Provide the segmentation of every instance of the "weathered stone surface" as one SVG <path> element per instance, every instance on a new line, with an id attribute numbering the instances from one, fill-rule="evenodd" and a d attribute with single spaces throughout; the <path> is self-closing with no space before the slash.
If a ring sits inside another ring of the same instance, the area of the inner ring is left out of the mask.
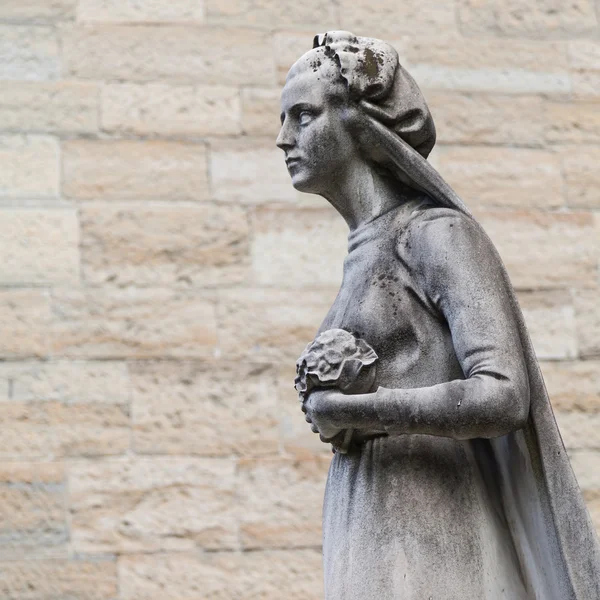
<path id="1" fill-rule="evenodd" d="M 16 561 L 0 563 L 0 596 L 7 600 L 71 600 L 75 599 L 96 600 L 112 600 L 117 597 L 118 592 L 116 564 L 112 559 L 100 558 L 94 560 L 70 559 L 72 560 Z"/>
<path id="2" fill-rule="evenodd" d="M 41 136 L 13 136 L 5 135 L 0 137 L 0 163 L 2 167 L 0 171 L 0 197 L 40 197 L 45 198 L 57 196 L 59 185 L 59 149 L 57 141 L 53 138 Z"/>
<path id="3" fill-rule="evenodd" d="M 307 289 L 300 294 L 296 291 L 252 288 L 225 290 L 219 292 L 218 314 L 220 327 L 220 346 L 223 356 L 228 359 L 249 358 L 253 361 L 261 362 L 295 361 L 306 344 L 308 340 L 312 340 L 337 290 L 331 289 L 316 292 Z"/>
<path id="4" fill-rule="evenodd" d="M 554 0 L 541 0 L 534 2 L 523 0 L 459 0 L 459 17 L 465 33 L 491 34 L 517 37 L 546 38 L 582 35 L 594 31 L 598 24 L 593 0 L 575 0 L 566 4 L 558 3 Z"/>
<path id="5" fill-rule="evenodd" d="M 574 300 L 579 348 L 581 357 L 600 357 L 600 314 L 599 289 L 591 289 L 589 290 L 580 290 L 575 293 Z"/>
<path id="6" fill-rule="evenodd" d="M 530 207 L 555 208 L 565 204 L 562 191 L 563 183 L 560 166 L 560 158 L 555 153 L 537 150 L 506 148 L 456 147 L 443 147 L 438 154 L 438 168 L 442 175 L 470 207 L 485 206 L 496 206 L 514 208 Z"/>
<path id="7" fill-rule="evenodd" d="M 600 412 L 600 361 L 587 360 L 589 361 L 566 362 L 550 361 L 541 363 L 544 379 L 547 386 L 551 401 L 555 410 L 566 411 L 585 411 L 591 413 Z"/>
<path id="8" fill-rule="evenodd" d="M 389 0 L 378 3 L 376 7 L 368 0 L 339 0 L 339 13 L 342 17 L 341 24 L 336 29 L 348 30 L 361 35 L 385 39 L 394 39 L 400 32 L 411 33 L 416 30 L 421 31 L 440 30 L 454 32 L 456 28 L 455 8 L 452 2 L 439 3 L 434 0 L 406 0 L 402 2 L 396 2 Z"/>
<path id="9" fill-rule="evenodd" d="M 427 91 L 426 95 L 428 104 L 435 119 L 439 144 L 484 144 L 522 146 L 540 146 L 545 140 L 544 100 L 536 96 L 512 96 L 504 95 L 456 93 L 435 91 Z"/>
<path id="10" fill-rule="evenodd" d="M 0 98 L 0 128 L 8 130 L 22 130 L 40 132 L 90 133 L 98 130 L 98 100 L 99 92 L 96 84 L 81 82 L 59 81 L 61 82 L 3 82 Z"/>
<path id="11" fill-rule="evenodd" d="M 600 70 L 600 42 L 592 39 L 575 39 L 567 41 L 569 64 L 573 68 L 579 70 Z"/>
<path id="12" fill-rule="evenodd" d="M 571 463 L 576 475 L 578 482 L 582 489 L 587 490 L 600 490 L 600 454 L 596 452 L 588 450 L 576 450 L 570 453 Z"/>
<path id="13" fill-rule="evenodd" d="M 133 390 L 133 443 L 136 452 L 153 454 L 244 455 L 276 454 L 279 449 L 279 410 L 272 368 L 265 365 L 254 365 L 245 363 L 155 362 L 141 362 L 130 364 Z"/>
<path id="14" fill-rule="evenodd" d="M 569 412 L 557 411 L 555 414 L 560 431 L 567 450 L 578 449 L 596 450 L 600 449 L 600 414 L 587 414 L 583 412 Z"/>
<path id="15" fill-rule="evenodd" d="M 279 117 L 280 109 L 280 93 L 278 89 L 266 88 L 258 88 L 249 87 L 241 89 L 242 121 L 242 128 L 245 134 L 261 136 L 272 135 L 276 136 L 281 126 Z"/>
<path id="16" fill-rule="evenodd" d="M 236 473 L 238 478 L 237 488 L 240 501 L 240 533 L 243 548 L 297 547 L 316 546 L 321 545 L 321 507 L 330 455 L 292 459 L 280 458 L 257 460 L 241 460 Z"/>
<path id="17" fill-rule="evenodd" d="M 600 96 L 600 71 L 583 71 L 573 73 L 571 77 L 573 96 L 575 100 L 590 101 L 596 101 Z"/>
<path id="18" fill-rule="evenodd" d="M 600 490 L 596 490 L 592 491 L 588 490 L 589 491 L 584 491 L 584 497 L 593 522 L 596 528 L 597 533 L 600 534 Z"/>
<path id="19" fill-rule="evenodd" d="M 167 141 L 109 141 L 75 140 L 63 143 L 63 192 L 67 197 L 85 199 L 133 199 L 202 200 L 207 199 L 207 165 L 205 145 Z"/>
<path id="20" fill-rule="evenodd" d="M 126 362 L 108 361 L 87 362 L 83 361 L 54 361 L 52 362 L 7 362 L 0 364 L 0 380 L 6 382 L 9 393 L 0 395 L 1 402 L 9 400 L 19 402 L 54 401 L 77 404 L 87 403 L 116 404 L 127 405 L 130 399 L 130 389 Z"/>
<path id="21" fill-rule="evenodd" d="M 234 461 L 229 459 L 157 458 L 133 458 L 99 461 L 82 461 L 71 464 L 68 471 L 71 506 L 71 540 L 76 552 L 154 552 L 163 550 L 190 551 L 198 547 L 212 549 L 235 548 L 237 544 L 237 524 L 234 517 Z"/>
<path id="22" fill-rule="evenodd" d="M 301 411 L 301 405 L 299 401 L 298 394 L 294 387 L 294 381 L 296 374 L 295 368 L 291 361 L 280 366 L 277 384 L 278 403 L 280 418 L 280 428 L 283 447 L 286 453 L 300 458 L 317 455 L 324 455 L 331 459 L 331 446 L 321 442 L 318 435 L 311 431 L 310 425 L 305 420 L 304 415 Z"/>
<path id="23" fill-rule="evenodd" d="M 0 464 L 0 560 L 31 559 L 53 556 L 67 556 L 68 529 L 66 505 L 65 475 L 63 466 L 56 463 L 34 463 L 13 462 Z M 0 565 L 0 581 L 2 581 L 2 569 Z"/>
<path id="24" fill-rule="evenodd" d="M 295 202 L 297 192 L 290 186 L 285 164 L 281 159 L 281 151 L 276 148 L 271 140 L 240 140 L 211 142 L 210 165 L 211 182 L 214 197 L 219 200 L 233 203 L 256 204 L 270 201 L 279 202 Z"/>
<path id="25" fill-rule="evenodd" d="M 115 22 L 167 23 L 176 22 L 187 24 L 194 22 L 203 23 L 205 14 L 205 0 L 172 0 L 168 3 L 161 0 L 146 0 L 142 2 L 135 0 L 79 0 L 77 12 L 78 20 L 82 21 Z"/>
<path id="26" fill-rule="evenodd" d="M 348 227 L 331 206 L 320 209 L 268 208 L 258 208 L 253 215 L 252 263 L 253 273 L 253 281 L 260 284 L 282 287 L 306 287 L 319 286 L 332 287 L 341 283 L 343 261 L 347 251 L 347 243 Z"/>
<path id="27" fill-rule="evenodd" d="M 54 210 L 17 209 L 13 208 L 0 210 L 0 284 L 77 284 L 79 280 L 79 227 L 75 210 Z"/>
<path id="28" fill-rule="evenodd" d="M 269 85 L 274 83 L 274 66 L 268 36 L 264 33 L 248 29 L 231 29 L 155 25 L 142 26 L 100 24 L 91 26 L 66 28 L 63 33 L 62 41 L 66 73 L 80 77 L 92 79 L 121 79 L 135 81 L 149 81 L 153 80 L 198 82 L 204 85 Z"/>
<path id="29" fill-rule="evenodd" d="M 567 60 L 566 44 L 562 43 L 553 43 L 524 40 L 512 40 L 510 44 L 500 40 L 439 35 L 435 37 L 427 36 L 411 36 L 394 43 L 411 74 L 423 88 L 446 89 L 469 91 L 517 94 L 530 94 L 539 93 L 564 95 L 569 93 L 571 88 Z"/>
<path id="30" fill-rule="evenodd" d="M 249 251 L 248 245 L 249 231 L 247 215 L 242 208 L 208 205 L 197 207 L 115 208 L 98 207 L 82 209 L 80 218 L 81 222 L 83 275 L 86 281 L 95 284 L 127 285 L 202 286 L 240 282 L 247 276 Z"/>
<path id="31" fill-rule="evenodd" d="M 594 209 L 600 208 L 600 173 L 597 167 L 600 160 L 600 149 L 592 146 L 570 148 L 562 152 L 562 168 L 566 182 L 567 201 L 569 206 Z"/>
<path id="32" fill-rule="evenodd" d="M 513 284 L 516 288 L 535 289 L 566 287 L 572 285 L 585 287 L 593 285 L 597 270 L 598 235 L 593 214 L 585 212 L 561 213 L 546 213 L 529 211 L 477 210 L 475 214 L 493 241 L 506 265 Z"/>
<path id="33" fill-rule="evenodd" d="M 277 82 L 281 84 L 285 83 L 286 76 L 290 68 L 296 60 L 311 48 L 312 44 L 309 36 L 303 33 L 291 31 L 275 32 L 273 36 L 273 50 L 277 72 Z M 280 109 L 278 107 L 278 115 Z"/>
<path id="34" fill-rule="evenodd" d="M 37 356 L 45 356 L 49 348 L 49 336 L 51 317 L 50 298 L 48 292 L 35 290 L 17 289 L 13 290 L 0 290 L 0 358 L 17 358 Z"/>
<path id="35" fill-rule="evenodd" d="M 215 552 L 195 554 L 187 553 L 123 556 L 119 558 L 120 588 L 123 600 L 196 600 L 200 597 L 221 600 L 241 599 L 248 600 L 280 600 L 283 589 L 287 600 L 320 600 L 323 596 L 321 553 L 316 549 L 298 549 L 296 550 L 260 551 L 240 553 L 223 553 Z"/>
<path id="36" fill-rule="evenodd" d="M 102 93 L 102 129 L 113 132 L 187 136 L 218 135 L 235 135 L 241 133 L 241 105 L 239 92 L 235 87 L 212 86 L 184 86 L 166 85 L 161 83 L 133 84 L 114 83 L 104 85 Z"/>
<path id="37" fill-rule="evenodd" d="M 0 79 L 7 80 L 44 80 L 53 79 L 58 76 L 60 69 L 58 40 L 54 29 L 50 27 L 14 25 L 0 25 Z M 10 3 L 6 5 L 23 8 L 24 3 Z"/>
<path id="38" fill-rule="evenodd" d="M 28 459 L 49 458 L 57 456 L 95 456 L 119 454 L 128 449 L 130 437 L 128 408 L 109 404 L 98 405 L 90 404 L 64 404 L 60 402 L 49 402 L 12 403 L 2 404 L 0 414 L 0 423 L 5 432 L 0 439 L 0 459 L 10 459 L 23 458 Z"/>
<path id="39" fill-rule="evenodd" d="M 54 338 L 52 347 L 54 354 L 80 358 L 86 357 L 103 358 L 183 357 L 187 356 L 206 358 L 212 356 L 217 342 L 217 336 L 214 303 L 203 295 L 178 293 L 165 289 L 139 290 L 74 290 L 62 289 L 53 291 L 52 301 Z"/>
<path id="40" fill-rule="evenodd" d="M 0 20 L 20 22 L 28 21 L 37 22 L 53 22 L 70 19 L 74 18 L 77 2 L 77 0 L 24 0 L 20 2 L 3 2 L 0 6 Z"/>
<path id="41" fill-rule="evenodd" d="M 568 103 L 548 102 L 545 106 L 544 116 L 546 123 L 545 137 L 548 143 L 573 144 L 595 144 L 600 143 L 600 114 L 597 103 L 580 103 L 574 104 Z"/>
<path id="42" fill-rule="evenodd" d="M 545 292 L 523 292 L 518 295 L 518 299 L 523 312 L 528 330 L 538 359 L 574 359 L 577 355 L 577 341 L 575 331 L 575 315 L 572 301 L 567 291 L 547 291 Z"/>

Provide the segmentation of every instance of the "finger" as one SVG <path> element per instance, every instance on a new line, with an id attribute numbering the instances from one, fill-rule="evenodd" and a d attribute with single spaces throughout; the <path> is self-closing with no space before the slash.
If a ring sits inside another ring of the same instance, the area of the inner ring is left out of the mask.
<path id="1" fill-rule="evenodd" d="M 315 433 L 319 433 L 318 429 L 314 424 L 312 425 L 311 426 L 311 430 Z"/>

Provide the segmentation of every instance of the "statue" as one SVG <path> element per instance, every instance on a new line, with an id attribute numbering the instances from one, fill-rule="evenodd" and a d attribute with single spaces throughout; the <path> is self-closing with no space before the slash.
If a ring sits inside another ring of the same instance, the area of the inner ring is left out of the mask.
<path id="1" fill-rule="evenodd" d="M 435 142 L 434 122 L 419 88 L 400 64 L 396 50 L 381 41 L 338 31 L 315 37 L 315 46 L 292 66 L 282 93 L 282 126 L 278 138 L 295 189 L 325 197 L 349 225 L 349 242 L 341 288 L 316 337 L 298 360 L 296 384 L 307 420 L 315 432 L 334 447 L 324 501 L 323 529 L 326 600 L 585 600 L 600 599 L 600 547 L 560 437 L 536 359 L 510 280 L 492 243 L 463 202 L 426 160 Z"/>

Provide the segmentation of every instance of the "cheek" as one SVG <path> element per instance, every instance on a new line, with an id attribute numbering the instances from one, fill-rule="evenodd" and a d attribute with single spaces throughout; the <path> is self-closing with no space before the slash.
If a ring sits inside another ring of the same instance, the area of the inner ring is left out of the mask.
<path id="1" fill-rule="evenodd" d="M 354 141 L 346 130 L 341 122 L 325 122 L 321 123 L 315 123 L 313 127 L 308 128 L 305 130 L 302 142 L 310 162 L 314 164 L 318 162 L 328 167 L 328 168 L 336 164 L 347 161 L 352 155 L 354 151 Z"/>

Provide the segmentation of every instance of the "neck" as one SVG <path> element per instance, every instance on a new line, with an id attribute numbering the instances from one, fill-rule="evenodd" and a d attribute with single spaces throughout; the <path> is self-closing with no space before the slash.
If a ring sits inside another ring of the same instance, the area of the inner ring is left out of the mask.
<path id="1" fill-rule="evenodd" d="M 346 221 L 351 232 L 363 225 L 370 222 L 394 208 L 405 203 L 414 198 L 417 192 L 394 179 L 380 173 L 362 161 L 361 163 L 347 169 L 344 177 L 335 178 L 327 192 L 322 194 L 334 207 Z"/>

